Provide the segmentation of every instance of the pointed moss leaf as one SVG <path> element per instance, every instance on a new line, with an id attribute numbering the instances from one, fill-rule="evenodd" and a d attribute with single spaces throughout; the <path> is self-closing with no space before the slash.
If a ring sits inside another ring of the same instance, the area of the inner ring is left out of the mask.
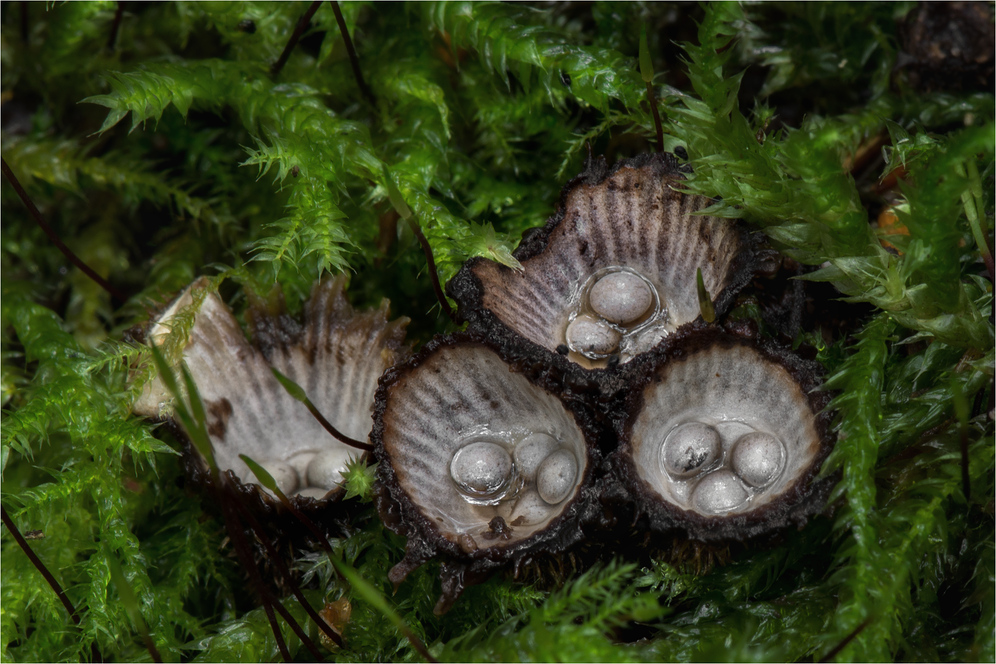
<path id="1" fill-rule="evenodd" d="M 370 583 L 359 574 L 352 566 L 335 556 L 330 557 L 335 568 L 347 581 L 356 593 L 395 626 L 396 629 L 412 641 L 414 647 L 418 648 L 417 639 L 402 617 L 394 610 L 383 595 Z"/>
<path id="2" fill-rule="evenodd" d="M 271 367 L 271 372 L 284 389 L 291 397 L 300 402 L 307 405 L 311 404 L 310 400 L 304 390 L 295 382 L 283 374 L 275 368 Z"/>
<path id="3" fill-rule="evenodd" d="M 402 196 L 385 164 L 383 166 L 382 181 L 387 190 L 390 202 L 401 217 L 406 220 L 410 220 L 412 216 L 412 212 Z"/>
<path id="4" fill-rule="evenodd" d="M 370 465 L 358 458 L 352 458 L 347 461 L 345 470 L 343 474 L 343 485 L 347 491 L 343 499 L 359 497 L 361 502 L 370 502 L 374 495 L 374 486 L 376 479 L 376 464 Z"/>
<path id="5" fill-rule="evenodd" d="M 272 475 L 264 468 L 254 461 L 248 456 L 244 454 L 239 454 L 239 458 L 246 464 L 263 486 L 273 492 L 283 501 L 286 497 L 278 487 Z"/>
<path id="6" fill-rule="evenodd" d="M 520 272 L 523 271 L 523 267 L 513 255 L 508 242 L 498 238 L 493 226 L 491 223 L 480 225 L 472 223 L 470 233 L 465 242 L 466 256 L 482 256 Z"/>
<path id="7" fill-rule="evenodd" d="M 639 62 L 641 75 L 645 83 L 652 83 L 654 75 L 654 70 L 647 43 L 647 39 L 646 26 L 641 29 L 639 45 Z"/>
<path id="8" fill-rule="evenodd" d="M 85 99 L 83 101 L 107 106 L 111 109 L 105 118 L 101 126 L 96 133 L 102 134 L 118 124 L 130 111 L 127 109 L 117 108 L 111 105 L 111 98 L 105 95 L 100 95 Z"/>

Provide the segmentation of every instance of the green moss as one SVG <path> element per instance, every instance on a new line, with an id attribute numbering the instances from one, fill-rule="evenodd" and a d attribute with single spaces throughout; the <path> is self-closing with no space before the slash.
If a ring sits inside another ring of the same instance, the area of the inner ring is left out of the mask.
<path id="1" fill-rule="evenodd" d="M 815 660 L 858 631 L 836 660 L 993 659 L 993 422 L 987 415 L 993 387 L 992 283 L 980 258 L 992 249 L 995 100 L 991 91 L 913 90 L 899 69 L 902 24 L 911 4 L 566 4 L 548 8 L 496 3 L 345 4 L 341 6 L 375 102 L 361 95 L 329 4 L 322 5 L 280 74 L 269 73 L 308 3 L 125 4 L 114 48 L 107 47 L 118 3 L 7 4 L 2 18 L 3 156 L 61 239 L 130 299 L 117 302 L 69 264 L 33 222 L 9 185 L 2 187 L 2 502 L 19 529 L 44 533 L 30 542 L 82 616 L 78 628 L 6 530 L 3 534 L 0 633 L 5 661 L 66 661 L 90 658 L 93 644 L 106 659 L 148 659 L 139 627 L 144 622 L 164 660 L 254 661 L 280 658 L 274 636 L 233 555 L 218 515 L 186 483 L 172 438 L 130 414 L 129 375 L 151 359 L 124 336 L 150 309 L 202 274 L 239 313 L 246 307 L 242 287 L 265 293 L 278 281 L 296 312 L 318 276 L 351 271 L 350 295 L 360 307 L 390 297 L 418 343 L 451 327 L 439 312 L 418 244 L 397 211 L 407 209 L 427 237 L 444 281 L 471 255 L 507 263 L 519 235 L 554 212 L 560 187 L 581 168 L 587 149 L 617 159 L 653 149 L 654 126 L 637 60 L 641 29 L 646 30 L 668 149 L 686 147 L 693 169 L 687 188 L 717 199 L 714 213 L 745 219 L 842 299 L 849 326 L 802 330 L 795 344 L 815 344 L 835 390 L 839 442 L 824 472 L 839 479 L 827 512 L 799 531 L 740 548 L 731 562 L 699 572 L 659 560 L 639 569 L 626 553 L 574 574 L 553 591 L 499 576 L 469 590 L 455 612 L 434 617 L 438 567 L 419 569 L 395 593 L 385 573 L 403 554 L 404 541 L 385 530 L 373 511 L 370 469 L 352 467 L 348 487 L 358 515 L 352 531 L 332 547 L 377 593 L 357 596 L 318 552 L 295 553 L 313 605 L 347 596 L 354 606 L 344 649 L 326 655 L 341 660 L 414 660 L 420 655 L 378 606 L 384 600 L 440 660 Z M 304 660 L 311 655 L 281 621 L 290 653 Z M 884 208 L 894 211 L 902 232 L 876 228 Z M 736 315 L 759 319 L 759 304 L 749 299 Z M 876 183 L 899 170 L 902 182 L 886 191 Z M 304 611 L 292 596 L 283 604 L 304 625 Z"/>

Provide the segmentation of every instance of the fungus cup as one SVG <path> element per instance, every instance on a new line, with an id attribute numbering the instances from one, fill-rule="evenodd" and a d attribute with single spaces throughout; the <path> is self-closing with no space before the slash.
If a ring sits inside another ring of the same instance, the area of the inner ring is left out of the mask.
<path id="1" fill-rule="evenodd" d="M 583 539 L 582 526 L 595 512 L 596 494 L 593 482 L 598 461 L 594 443 L 598 431 L 587 410 L 562 395 L 559 386 L 547 384 L 521 371 L 521 361 L 510 361 L 499 346 L 480 337 L 459 335 L 434 339 L 408 362 L 390 369 L 380 381 L 372 434 L 381 488 L 377 505 L 386 526 L 408 538 L 405 558 L 389 572 L 396 587 L 413 570 L 436 555 L 444 558 L 441 572 L 443 591 L 435 612 L 446 612 L 467 585 L 485 578 L 494 569 L 509 564 L 518 565 L 537 552 L 557 553 Z"/>
<path id="2" fill-rule="evenodd" d="M 568 360 L 590 369 L 625 363 L 656 346 L 664 337 L 700 316 L 695 274 L 701 269 L 705 287 L 713 296 L 717 313 L 724 312 L 767 255 L 758 236 L 749 234 L 736 221 L 698 214 L 713 203 L 709 198 L 681 193 L 682 169 L 672 153 L 642 155 L 607 167 L 603 158 L 590 160 L 585 171 L 564 187 L 558 212 L 542 227 L 526 233 L 513 255 L 522 266 L 521 272 L 484 258 L 472 258 L 447 285 L 448 292 L 459 304 L 458 315 L 470 323 L 470 328 L 515 343 L 533 344 L 551 352 L 566 346 Z"/>
<path id="3" fill-rule="evenodd" d="M 344 493 L 339 484 L 348 459 L 366 457 L 362 451 L 337 441 L 309 412 L 307 407 L 290 395 L 271 372 L 274 368 L 301 387 L 325 418 L 348 437 L 366 442 L 377 379 L 389 365 L 409 354 L 404 342 L 406 318 L 389 321 L 387 300 L 377 310 L 355 312 L 344 295 L 345 277 L 315 283 L 302 325 L 286 314 L 279 290 L 265 299 L 253 297 L 247 316 L 254 340 L 250 345 L 231 312 L 214 292 L 198 293 L 207 287 L 206 279 L 193 282 L 151 325 L 145 338 L 151 343 L 160 344 L 179 319 L 190 314 L 194 320 L 181 355 L 203 401 L 208 432 L 217 466 L 250 501 L 270 512 L 278 504 L 273 494 L 259 485 L 240 455 L 248 456 L 272 475 L 278 487 L 300 507 L 320 507 L 340 499 Z M 166 420 L 187 444 L 189 469 L 196 482 L 207 482 L 209 477 L 206 461 L 190 444 L 186 432 L 168 415 L 172 397 L 157 377 L 145 385 L 132 410 L 142 416 Z"/>
<path id="4" fill-rule="evenodd" d="M 830 483 L 815 478 L 833 443 L 830 413 L 825 410 L 832 396 L 821 389 L 822 371 L 818 363 L 806 361 L 767 341 L 699 324 L 689 326 L 668 338 L 660 347 L 625 369 L 633 390 L 626 395 L 622 415 L 616 424 L 620 447 L 610 460 L 613 477 L 626 488 L 626 497 L 648 528 L 658 532 L 683 530 L 696 540 L 747 539 L 792 524 L 802 526 L 808 517 L 822 508 Z"/>

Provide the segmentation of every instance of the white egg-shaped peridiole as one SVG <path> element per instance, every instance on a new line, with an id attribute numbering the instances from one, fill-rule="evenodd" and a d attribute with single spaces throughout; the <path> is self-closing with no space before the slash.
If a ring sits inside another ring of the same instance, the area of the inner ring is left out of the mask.
<path id="1" fill-rule="evenodd" d="M 754 487 L 762 487 L 777 478 L 785 464 L 784 451 L 780 442 L 773 435 L 762 432 L 753 432 L 742 435 L 733 446 L 731 461 L 733 471 L 745 482 Z"/>
<path id="2" fill-rule="evenodd" d="M 591 316 L 579 315 L 568 325 L 565 335 L 565 340 L 568 348 L 587 357 L 598 356 L 605 356 L 617 352 L 623 334 L 605 321 Z"/>
<path id="3" fill-rule="evenodd" d="M 536 485 L 537 491 L 542 499 L 549 504 L 554 505 L 558 504 L 568 497 L 575 487 L 578 471 L 578 466 L 576 458 L 569 450 L 559 450 L 546 457 L 536 471 Z"/>
<path id="4" fill-rule="evenodd" d="M 654 304 L 654 297 L 649 284 L 638 276 L 626 271 L 620 271 L 607 274 L 596 281 L 589 291 L 589 303 L 594 312 L 611 322 L 623 325 L 628 325 L 644 317 Z"/>
<path id="5" fill-rule="evenodd" d="M 293 466 L 278 459 L 265 459 L 258 462 L 261 467 L 271 475 L 278 489 L 286 495 L 291 495 L 296 491 L 299 485 L 299 479 L 298 474 Z"/>
<path id="6" fill-rule="evenodd" d="M 690 422 L 679 425 L 666 435 L 661 450 L 662 462 L 666 471 L 674 477 L 685 478 L 692 476 L 711 466 L 720 457 L 722 440 L 715 427 L 699 422 Z"/>
<path id="7" fill-rule="evenodd" d="M 700 512 L 707 515 L 722 514 L 735 509 L 745 504 L 749 496 L 738 477 L 728 470 L 722 469 L 705 476 L 696 484 L 691 496 L 691 502 Z"/>
<path id="8" fill-rule="evenodd" d="M 455 452 L 450 463 L 450 471 L 451 477 L 461 491 L 475 497 L 490 497 L 495 495 L 511 482 L 513 467 L 512 457 L 504 446 L 490 441 L 479 441 L 466 444 Z"/>

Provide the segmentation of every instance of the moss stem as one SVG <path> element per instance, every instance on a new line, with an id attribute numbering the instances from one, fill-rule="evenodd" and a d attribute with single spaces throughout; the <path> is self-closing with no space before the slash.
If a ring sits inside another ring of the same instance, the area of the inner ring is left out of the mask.
<path id="1" fill-rule="evenodd" d="M 362 93 L 373 107 L 376 105 L 376 99 L 372 91 L 367 85 L 362 74 L 356 52 L 338 3 L 336 0 L 330 0 L 331 5 L 342 37 L 349 57 L 354 77 Z"/>
<path id="2" fill-rule="evenodd" d="M 278 59 L 271 67 L 271 75 L 275 76 L 279 74 L 282 69 L 285 65 L 291 53 L 310 22 L 312 18 L 321 4 L 320 0 L 313 1 L 308 9 L 301 17 L 296 25 L 294 30 L 283 51 Z"/>

